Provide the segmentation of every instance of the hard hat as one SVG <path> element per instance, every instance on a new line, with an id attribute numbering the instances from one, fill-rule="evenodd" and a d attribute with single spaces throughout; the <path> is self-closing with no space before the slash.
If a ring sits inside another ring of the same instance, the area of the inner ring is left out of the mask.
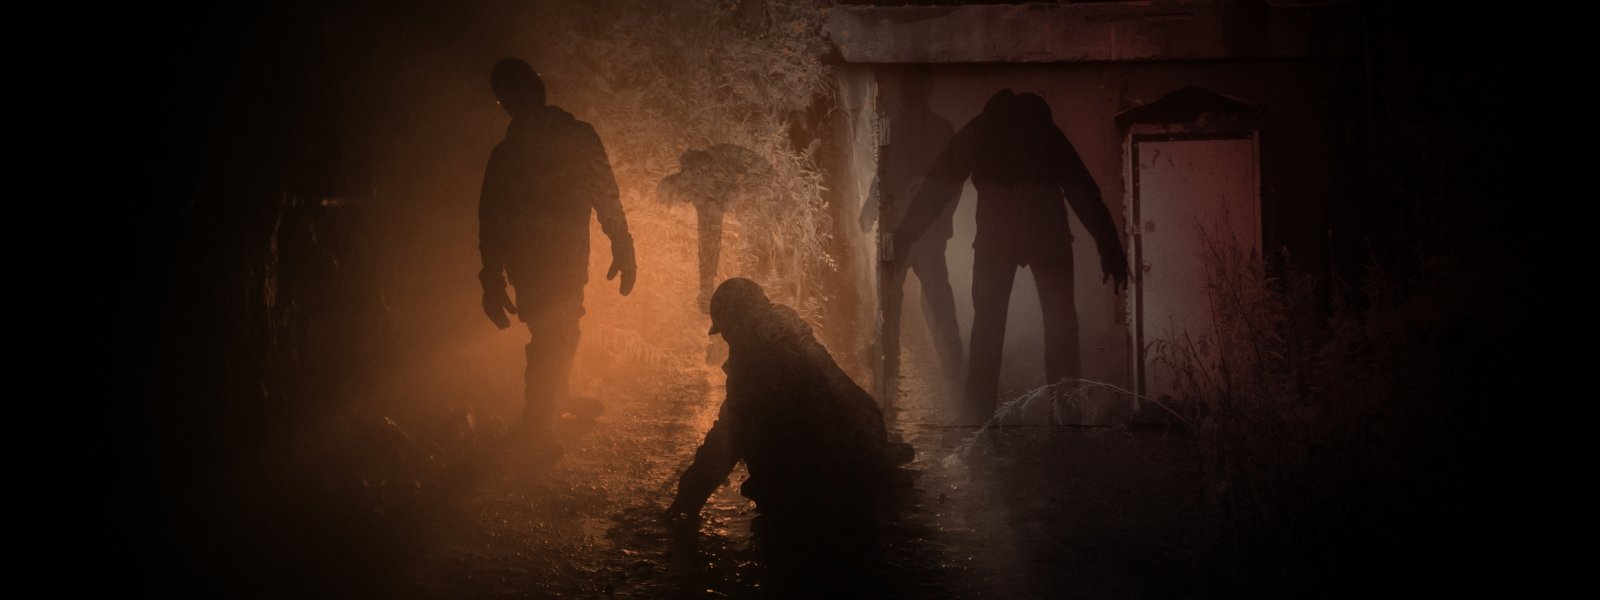
<path id="1" fill-rule="evenodd" d="M 724 327 L 729 324 L 730 319 L 737 319 L 739 315 L 747 314 L 754 310 L 769 306 L 770 302 L 761 286 L 748 278 L 731 278 L 720 284 L 713 294 L 709 303 L 709 312 L 712 323 L 708 336 L 723 333 Z"/>

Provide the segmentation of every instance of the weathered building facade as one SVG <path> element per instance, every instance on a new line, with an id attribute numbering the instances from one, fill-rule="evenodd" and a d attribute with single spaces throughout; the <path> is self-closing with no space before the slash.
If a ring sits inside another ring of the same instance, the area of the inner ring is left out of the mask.
<path id="1" fill-rule="evenodd" d="M 1134 272 L 1130 289 L 1119 295 L 1100 281 L 1100 260 L 1078 221 L 1072 220 L 1082 376 L 1157 397 L 1170 393 L 1172 381 L 1150 350 L 1157 343 L 1209 325 L 1205 275 L 1207 248 L 1235 244 L 1244 253 L 1286 260 L 1298 271 L 1328 282 L 1361 247 L 1351 224 L 1361 219 L 1362 151 L 1369 92 L 1363 60 L 1360 14 L 1348 4 L 1175 1 L 962 6 L 841 6 L 828 11 L 827 34 L 839 52 L 837 105 L 850 116 L 833 132 L 857 159 L 833 176 L 846 212 L 857 209 L 870 187 L 878 144 L 895 144 L 895 127 L 883 109 L 897 104 L 909 71 L 927 79 L 928 106 L 959 128 L 979 113 L 999 89 L 1037 93 L 1048 101 L 1054 120 L 1083 158 L 1115 219 Z M 1039 300 L 1026 269 L 1019 273 L 1011 299 L 1001 396 L 1044 384 Z M 975 193 L 969 182 L 961 198 L 947 255 L 965 341 L 970 338 Z M 1107 395 L 1102 406 L 1085 408 L 1065 419 L 1082 424 L 1116 424 L 1136 418 L 1137 403 Z M 866 286 L 876 281 L 872 244 L 862 244 L 866 251 L 849 266 Z M 914 331 L 921 319 L 904 316 L 906 331 Z M 886 207 L 905 198 L 882 198 Z"/>

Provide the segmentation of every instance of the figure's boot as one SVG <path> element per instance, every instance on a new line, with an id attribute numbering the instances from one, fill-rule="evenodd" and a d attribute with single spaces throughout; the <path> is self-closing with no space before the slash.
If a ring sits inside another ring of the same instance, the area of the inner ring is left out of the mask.
<path id="1" fill-rule="evenodd" d="M 555 437 L 554 425 L 557 399 L 554 382 L 554 359 L 548 347 L 533 342 L 525 346 L 526 365 L 525 370 L 525 404 L 523 418 L 519 425 L 519 431 L 536 457 L 559 457 L 563 449 Z"/>

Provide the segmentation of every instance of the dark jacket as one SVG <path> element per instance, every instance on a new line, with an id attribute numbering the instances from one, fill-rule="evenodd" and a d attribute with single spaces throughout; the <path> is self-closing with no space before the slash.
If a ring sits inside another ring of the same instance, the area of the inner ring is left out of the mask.
<path id="1" fill-rule="evenodd" d="M 907 248 L 925 234 L 960 193 L 960 188 L 969 177 L 977 191 L 975 250 L 1022 264 L 1070 255 L 1068 203 L 1096 242 L 1102 256 L 1122 255 L 1120 238 L 1099 189 L 1077 152 L 1051 118 L 1048 106 L 1034 94 L 1015 95 L 1003 92 L 990 101 L 983 112 L 961 128 L 930 169 L 895 236 L 895 246 Z"/>
<path id="2" fill-rule="evenodd" d="M 593 127 L 558 108 L 546 105 L 536 113 L 514 117 L 503 140 L 495 148 L 487 166 L 480 203 L 480 249 L 483 265 L 480 277 L 486 288 L 503 286 L 507 278 L 515 286 L 550 291 L 581 289 L 587 281 L 589 250 L 589 216 L 592 209 L 616 251 L 623 250 L 631 258 L 632 244 L 614 177 L 603 146 Z"/>
<path id="3" fill-rule="evenodd" d="M 727 398 L 694 461 L 681 478 L 674 509 L 695 514 L 741 459 L 751 475 L 740 490 L 765 510 L 841 501 L 871 493 L 881 482 L 883 472 L 892 465 L 883 417 L 872 397 L 849 378 L 812 334 L 811 328 L 789 307 L 774 304 L 770 315 L 751 331 L 729 337 L 729 360 L 725 363 Z"/>

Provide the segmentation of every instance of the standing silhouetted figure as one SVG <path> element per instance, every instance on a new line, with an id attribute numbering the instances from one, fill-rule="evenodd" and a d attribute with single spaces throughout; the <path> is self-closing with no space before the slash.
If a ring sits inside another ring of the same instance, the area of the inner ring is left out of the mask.
<path id="1" fill-rule="evenodd" d="M 750 473 L 740 492 L 757 503 L 765 527 L 786 530 L 814 540 L 825 532 L 867 531 L 880 493 L 888 490 L 895 466 L 911 460 L 908 445 L 889 441 L 883 418 L 872 397 L 849 378 L 792 308 L 770 302 L 761 287 L 749 279 L 737 278 L 722 282 L 711 299 L 712 334 L 720 333 L 728 344 L 726 400 L 690 467 L 683 474 L 668 516 L 694 517 L 739 461 L 744 461 Z"/>
<path id="2" fill-rule="evenodd" d="M 573 357 L 580 338 L 579 321 L 584 313 L 583 292 L 588 276 L 590 212 L 595 214 L 611 243 L 613 261 L 607 279 L 621 275 L 620 292 L 627 296 L 637 277 L 634 250 L 614 178 L 602 143 L 591 126 L 557 107 L 546 105 L 543 81 L 527 62 L 507 58 L 495 65 L 490 82 L 500 103 L 512 119 L 504 139 L 495 147 L 488 163 L 480 203 L 480 249 L 483 266 L 480 276 L 485 314 L 501 329 L 509 327 L 508 313 L 517 314 L 532 334 L 526 347 L 525 410 L 520 429 L 553 446 L 548 434 L 558 404 L 566 400 Z M 507 280 L 517 293 L 514 305 L 506 293 Z"/>
<path id="3" fill-rule="evenodd" d="M 880 178 L 875 179 L 859 219 L 862 231 L 866 232 L 884 211 L 883 231 L 893 232 L 904 221 L 907 209 L 940 152 L 948 146 L 954 131 L 951 122 L 932 111 L 927 102 L 926 76 L 914 73 L 907 77 L 900 104 L 889 116 L 891 142 L 881 154 Z M 956 197 L 942 199 L 944 207 L 916 242 L 908 247 L 894 249 L 906 255 L 897 264 L 915 271 L 920 284 L 925 319 L 944 373 L 953 380 L 960 376 L 962 351 L 954 297 L 946 262 L 946 245 L 953 233 L 952 221 L 961 187 L 957 186 L 952 190 Z M 904 269 L 896 269 L 883 309 L 885 317 L 884 336 L 898 338 L 900 330 L 899 313 Z M 890 363 L 898 364 L 898 343 L 886 344 Z M 880 203 L 880 195 L 888 195 L 889 202 Z"/>
<path id="4" fill-rule="evenodd" d="M 1078 325 L 1074 300 L 1073 261 L 1066 200 L 1097 244 L 1104 280 L 1112 278 L 1117 293 L 1127 284 L 1127 259 L 1111 216 L 1090 173 L 1062 131 L 1054 125 L 1048 104 L 1039 95 L 1002 90 L 988 101 L 982 113 L 963 127 L 936 160 L 894 239 L 895 247 L 911 247 L 936 221 L 970 176 L 978 193 L 972 298 L 974 307 L 966 397 L 968 417 L 981 418 L 992 412 L 996 404 L 1009 298 L 1017 268 L 1030 266 L 1037 284 L 1044 321 L 1046 377 L 1052 383 L 1079 376 Z"/>
<path id="5" fill-rule="evenodd" d="M 720 257 L 725 213 L 747 197 L 763 195 L 771 190 L 776 174 L 770 163 L 754 151 L 732 144 L 718 144 L 705 149 L 690 149 L 680 156 L 680 171 L 664 178 L 658 185 L 657 199 L 667 202 L 684 202 L 692 204 L 696 210 L 698 235 L 699 287 L 697 302 L 702 312 L 708 311 Z"/>

